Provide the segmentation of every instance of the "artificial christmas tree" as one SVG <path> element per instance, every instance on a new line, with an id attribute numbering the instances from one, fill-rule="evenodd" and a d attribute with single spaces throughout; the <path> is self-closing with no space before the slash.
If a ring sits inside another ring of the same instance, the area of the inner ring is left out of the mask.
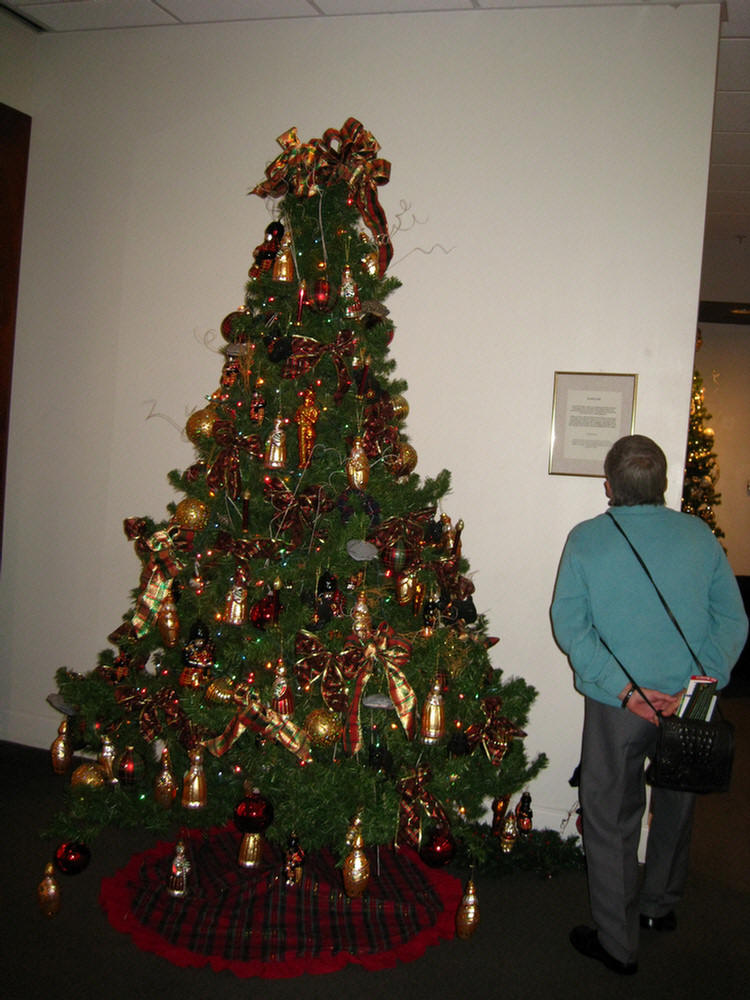
<path id="1" fill-rule="evenodd" d="M 714 448 L 714 430 L 706 423 L 712 418 L 705 406 L 705 391 L 702 377 L 697 370 L 693 372 L 692 390 L 681 509 L 685 512 L 700 516 L 709 526 L 718 539 L 724 537 L 724 533 L 717 524 L 716 510 L 722 495 L 715 490 L 719 475 L 719 469 Z"/>
<path id="2" fill-rule="evenodd" d="M 432 864 L 444 864 L 460 849 L 479 864 L 499 840 L 482 833 L 486 804 L 524 788 L 545 763 L 543 755 L 528 763 L 521 738 L 535 691 L 520 678 L 503 679 L 490 663 L 487 621 L 477 611 L 461 541 L 462 524 L 441 508 L 449 487 L 448 472 L 422 482 L 413 470 L 418 459 L 404 429 L 406 384 L 393 378 L 389 347 L 395 331 L 383 301 L 400 283 L 385 273 L 393 251 L 378 192 L 391 170 L 373 137 L 354 119 L 304 144 L 293 129 L 278 139 L 282 149 L 252 193 L 266 199 L 273 217 L 253 255 L 244 302 L 220 323 L 226 347 L 218 386 L 189 417 L 185 431 L 197 450 L 194 464 L 169 476 L 181 498 L 159 524 L 146 517 L 127 519 L 125 529 L 143 566 L 132 604 L 91 673 L 57 672 L 70 745 L 100 758 L 69 791 L 67 806 L 53 826 L 58 835 L 87 839 L 105 822 L 158 829 L 226 826 L 240 815 L 239 833 L 245 834 L 248 797 L 265 804 L 263 838 L 283 852 L 293 842 L 296 871 L 309 852 L 331 847 L 341 863 L 351 851 L 351 823 L 357 818 L 358 845 L 411 845 Z M 104 747 L 114 747 L 115 764 L 105 767 Z"/>

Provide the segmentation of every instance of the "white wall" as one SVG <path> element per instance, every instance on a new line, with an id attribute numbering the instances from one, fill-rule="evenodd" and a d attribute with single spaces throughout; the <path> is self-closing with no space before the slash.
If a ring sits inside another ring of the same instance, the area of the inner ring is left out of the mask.
<path id="1" fill-rule="evenodd" d="M 717 486 L 721 499 L 717 512 L 717 522 L 726 535 L 723 540 L 731 566 L 737 575 L 750 575 L 750 453 L 747 448 L 750 437 L 750 397 L 747 392 L 750 381 L 750 326 L 742 325 L 700 323 L 703 343 L 695 358 L 695 365 L 704 379 L 706 408 L 713 415 L 710 424 L 715 432 L 715 448 L 721 475 Z M 750 302 L 750 241 L 736 238 L 731 240 L 711 240 L 705 244 L 701 282 L 701 299 L 711 301 Z"/>
<path id="2" fill-rule="evenodd" d="M 531 789 L 537 823 L 556 826 L 576 797 L 566 782 L 577 760 L 582 705 L 550 633 L 548 610 L 559 554 L 570 526 L 603 508 L 602 480 L 547 475 L 554 370 L 639 373 L 637 429 L 660 439 L 674 468 L 681 469 L 687 426 L 718 30 L 718 6 L 498 11 L 288 21 L 47 36 L 39 38 L 15 368 L 4 553 L 0 582 L 1 738 L 42 746 L 52 742 L 58 719 L 44 702 L 58 665 L 88 671 L 127 607 L 139 565 L 120 528 L 128 515 L 162 516 L 172 493 L 165 472 L 193 460 L 181 431 L 186 416 L 216 385 L 220 363 L 203 336 L 240 302 L 249 259 L 267 220 L 262 201 L 244 196 L 276 153 L 275 136 L 295 124 L 304 140 L 355 115 L 375 134 L 394 169 L 381 198 L 396 234 L 393 270 L 404 286 L 388 303 L 398 327 L 392 350 L 409 388 L 409 431 L 423 476 L 451 468 L 454 488 L 445 510 L 465 520 L 464 546 L 477 586 L 477 603 L 501 638 L 492 659 L 507 675 L 520 674 L 540 690 L 529 725 L 528 751 L 548 753 L 551 765 Z M 669 502 L 680 497 L 675 476 Z"/>

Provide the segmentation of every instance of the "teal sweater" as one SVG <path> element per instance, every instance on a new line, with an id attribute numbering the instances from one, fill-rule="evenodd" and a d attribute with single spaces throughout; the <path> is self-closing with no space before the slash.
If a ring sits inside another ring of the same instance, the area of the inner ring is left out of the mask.
<path id="1" fill-rule="evenodd" d="M 692 674 L 699 673 L 686 646 L 669 619 L 653 587 L 629 546 L 605 513 L 577 525 L 569 535 L 561 558 L 551 611 L 554 636 L 574 669 L 576 687 L 581 693 L 605 704 L 620 705 L 617 696 L 629 681 L 600 640 L 600 635 L 641 686 L 672 694 L 684 688 Z M 632 507 L 616 506 L 610 509 L 640 554 L 708 675 L 717 678 L 719 688 L 725 686 L 747 638 L 748 622 L 737 583 L 722 548 L 708 526 L 700 518 L 659 506 L 644 505 Z"/>

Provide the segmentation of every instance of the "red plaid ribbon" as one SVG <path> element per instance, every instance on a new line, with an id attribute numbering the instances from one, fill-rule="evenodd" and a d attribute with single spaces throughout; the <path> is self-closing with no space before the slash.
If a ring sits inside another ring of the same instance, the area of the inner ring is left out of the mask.
<path id="1" fill-rule="evenodd" d="M 291 535 L 291 544 L 295 546 L 300 544 L 306 533 L 313 532 L 316 537 L 323 537 L 316 527 L 319 517 L 333 508 L 333 502 L 327 497 L 323 486 L 316 486 L 292 492 L 279 477 L 268 477 L 264 483 L 264 491 L 277 513 L 273 519 L 274 531 L 278 533 L 286 531 Z"/>
<path id="2" fill-rule="evenodd" d="M 264 451 L 258 436 L 247 437 L 237 434 L 231 421 L 215 421 L 211 434 L 222 449 L 207 471 L 206 482 L 210 489 L 215 490 L 224 489 L 230 498 L 237 500 L 242 494 L 242 483 L 240 473 L 240 456 L 243 452 L 255 458 L 261 458 Z"/>
<path id="3" fill-rule="evenodd" d="M 450 822 L 444 807 L 427 787 L 427 783 L 432 775 L 429 767 L 420 766 L 398 782 L 398 788 L 401 794 L 398 829 L 395 842 L 396 846 L 404 841 L 418 849 L 421 843 L 422 827 L 422 815 L 434 821 L 437 826 L 444 829 L 450 829 Z"/>
<path id="4" fill-rule="evenodd" d="M 313 369 L 325 355 L 329 354 L 336 370 L 338 382 L 334 397 L 338 405 L 350 387 L 352 380 L 344 358 L 354 355 L 358 344 L 352 330 L 341 330 L 331 344 L 323 344 L 311 338 L 297 335 L 292 337 L 291 353 L 282 370 L 282 378 L 295 379 Z"/>
<path id="5" fill-rule="evenodd" d="M 526 733 L 505 717 L 499 714 L 502 703 L 500 697 L 489 697 L 482 700 L 481 706 L 487 720 L 481 725 L 472 725 L 466 728 L 466 736 L 471 748 L 480 742 L 493 765 L 499 767 L 513 739 L 526 737 Z"/>
<path id="6" fill-rule="evenodd" d="M 284 718 L 271 708 L 262 704 L 255 692 L 247 691 L 243 698 L 238 692 L 235 697 L 243 702 L 239 710 L 221 734 L 205 742 L 206 748 L 213 756 L 222 757 L 248 728 L 267 739 L 274 740 L 295 755 L 303 765 L 312 761 L 308 734 L 290 719 Z"/>

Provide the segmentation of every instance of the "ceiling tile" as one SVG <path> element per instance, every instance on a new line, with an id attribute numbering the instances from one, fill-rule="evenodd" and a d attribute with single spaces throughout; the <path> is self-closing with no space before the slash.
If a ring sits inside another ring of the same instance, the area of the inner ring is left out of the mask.
<path id="1" fill-rule="evenodd" d="M 719 55 L 717 79 L 717 90 L 724 91 L 750 91 L 750 37 L 738 39 L 721 39 L 719 46 Z"/>
<path id="2" fill-rule="evenodd" d="M 247 20 L 320 16 L 319 11 L 306 0 L 160 0 L 160 6 L 175 16 L 182 23 L 208 23 Z"/>
<path id="3" fill-rule="evenodd" d="M 64 0 L 60 2 L 50 2 L 40 3 L 13 3 L 9 5 L 34 22 L 50 30 L 60 32 L 108 29 L 175 24 L 174 18 L 149 0 Z"/>
<path id="4" fill-rule="evenodd" d="M 715 132 L 713 136 L 711 159 L 713 163 L 744 164 L 750 164 L 750 132 Z"/>
<path id="5" fill-rule="evenodd" d="M 750 91 L 746 92 L 720 92 L 716 95 L 713 126 L 716 131 L 750 131 Z"/>

